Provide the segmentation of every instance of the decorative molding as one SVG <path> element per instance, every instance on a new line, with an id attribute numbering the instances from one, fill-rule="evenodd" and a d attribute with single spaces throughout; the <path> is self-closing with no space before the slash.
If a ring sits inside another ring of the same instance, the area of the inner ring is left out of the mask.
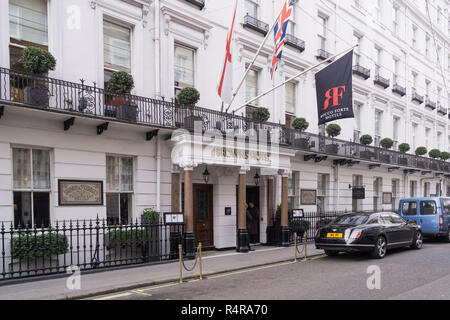
<path id="1" fill-rule="evenodd" d="M 168 14 L 164 14 L 163 19 L 164 17 L 164 25 L 163 30 L 164 28 L 164 33 L 167 37 L 170 33 L 171 19 L 171 16 Z"/>
<path id="2" fill-rule="evenodd" d="M 91 9 L 95 10 L 97 6 L 97 2 L 95 1 L 91 1 L 90 4 Z"/>
<path id="3" fill-rule="evenodd" d="M 208 46 L 210 36 L 210 32 L 209 30 L 205 30 L 204 33 L 204 49 L 206 50 Z"/>

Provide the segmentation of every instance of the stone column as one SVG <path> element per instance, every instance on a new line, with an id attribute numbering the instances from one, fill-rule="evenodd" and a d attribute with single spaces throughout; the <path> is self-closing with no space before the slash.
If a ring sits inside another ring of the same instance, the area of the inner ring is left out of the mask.
<path id="1" fill-rule="evenodd" d="M 193 167 L 185 167 L 184 170 L 184 215 L 185 221 L 184 244 L 185 248 L 186 258 L 195 258 L 195 245 L 194 222 L 193 197 L 193 186 L 192 181 Z"/>
<path id="2" fill-rule="evenodd" d="M 237 252 L 241 252 L 244 253 L 248 252 L 249 236 L 246 223 L 246 176 L 248 169 L 242 167 L 239 173 L 238 198 L 238 227 L 236 248 Z"/>
<path id="3" fill-rule="evenodd" d="M 274 181 L 272 177 L 271 177 L 267 179 L 267 232 L 266 230 L 267 236 L 267 243 L 270 244 L 274 244 L 275 242 L 276 237 L 274 231 L 273 223 L 274 205 Z"/>
<path id="4" fill-rule="evenodd" d="M 281 195 L 281 246 L 286 247 L 290 246 L 289 237 L 288 214 L 288 184 L 289 172 L 285 171 L 284 171 L 282 175 L 282 179 L 281 188 L 282 186 Z"/>
<path id="5" fill-rule="evenodd" d="M 181 179 L 180 172 L 176 169 L 172 171 L 171 188 L 171 212 L 181 212 L 180 196 L 181 190 L 181 183 L 180 185 Z M 181 234 L 181 229 L 179 225 L 175 225 L 170 227 L 170 255 L 172 259 L 178 258 L 178 245 L 182 243 Z"/>

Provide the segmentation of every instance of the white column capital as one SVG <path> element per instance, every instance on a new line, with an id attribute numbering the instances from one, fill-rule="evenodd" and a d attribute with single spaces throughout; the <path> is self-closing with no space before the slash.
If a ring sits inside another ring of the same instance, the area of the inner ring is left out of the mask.
<path id="1" fill-rule="evenodd" d="M 247 174 L 248 170 L 249 172 L 251 168 L 248 166 L 241 166 L 239 172 L 240 176 L 241 175 Z"/>

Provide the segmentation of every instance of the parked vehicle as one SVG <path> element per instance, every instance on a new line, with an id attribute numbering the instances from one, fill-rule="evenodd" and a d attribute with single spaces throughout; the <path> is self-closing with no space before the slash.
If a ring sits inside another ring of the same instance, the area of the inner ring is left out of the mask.
<path id="1" fill-rule="evenodd" d="M 399 214 L 406 220 L 410 222 L 421 226 L 422 231 L 425 237 L 443 237 L 448 242 L 450 242 L 450 198 L 438 197 L 429 197 L 427 198 L 413 198 L 400 200 L 399 207 Z"/>
<path id="2" fill-rule="evenodd" d="M 336 255 L 340 252 L 356 252 L 363 251 L 370 252 L 373 258 L 381 259 L 385 257 L 388 249 L 410 246 L 415 249 L 421 249 L 423 245 L 423 239 L 421 227 L 418 225 L 408 223 L 396 213 L 385 212 L 379 213 L 354 213 L 341 216 L 337 218 L 329 224 L 317 230 L 315 238 L 315 244 L 317 249 L 324 249 L 326 254 L 330 256 Z"/>

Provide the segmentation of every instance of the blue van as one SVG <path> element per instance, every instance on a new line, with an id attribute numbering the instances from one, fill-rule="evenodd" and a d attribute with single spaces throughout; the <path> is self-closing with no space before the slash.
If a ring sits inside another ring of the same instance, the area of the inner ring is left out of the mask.
<path id="1" fill-rule="evenodd" d="M 425 198 L 413 198 L 400 200 L 399 207 L 399 215 L 409 222 L 420 225 L 424 236 L 431 237 L 443 237 L 448 242 L 450 242 L 450 198 L 438 197 L 429 197 Z"/>

